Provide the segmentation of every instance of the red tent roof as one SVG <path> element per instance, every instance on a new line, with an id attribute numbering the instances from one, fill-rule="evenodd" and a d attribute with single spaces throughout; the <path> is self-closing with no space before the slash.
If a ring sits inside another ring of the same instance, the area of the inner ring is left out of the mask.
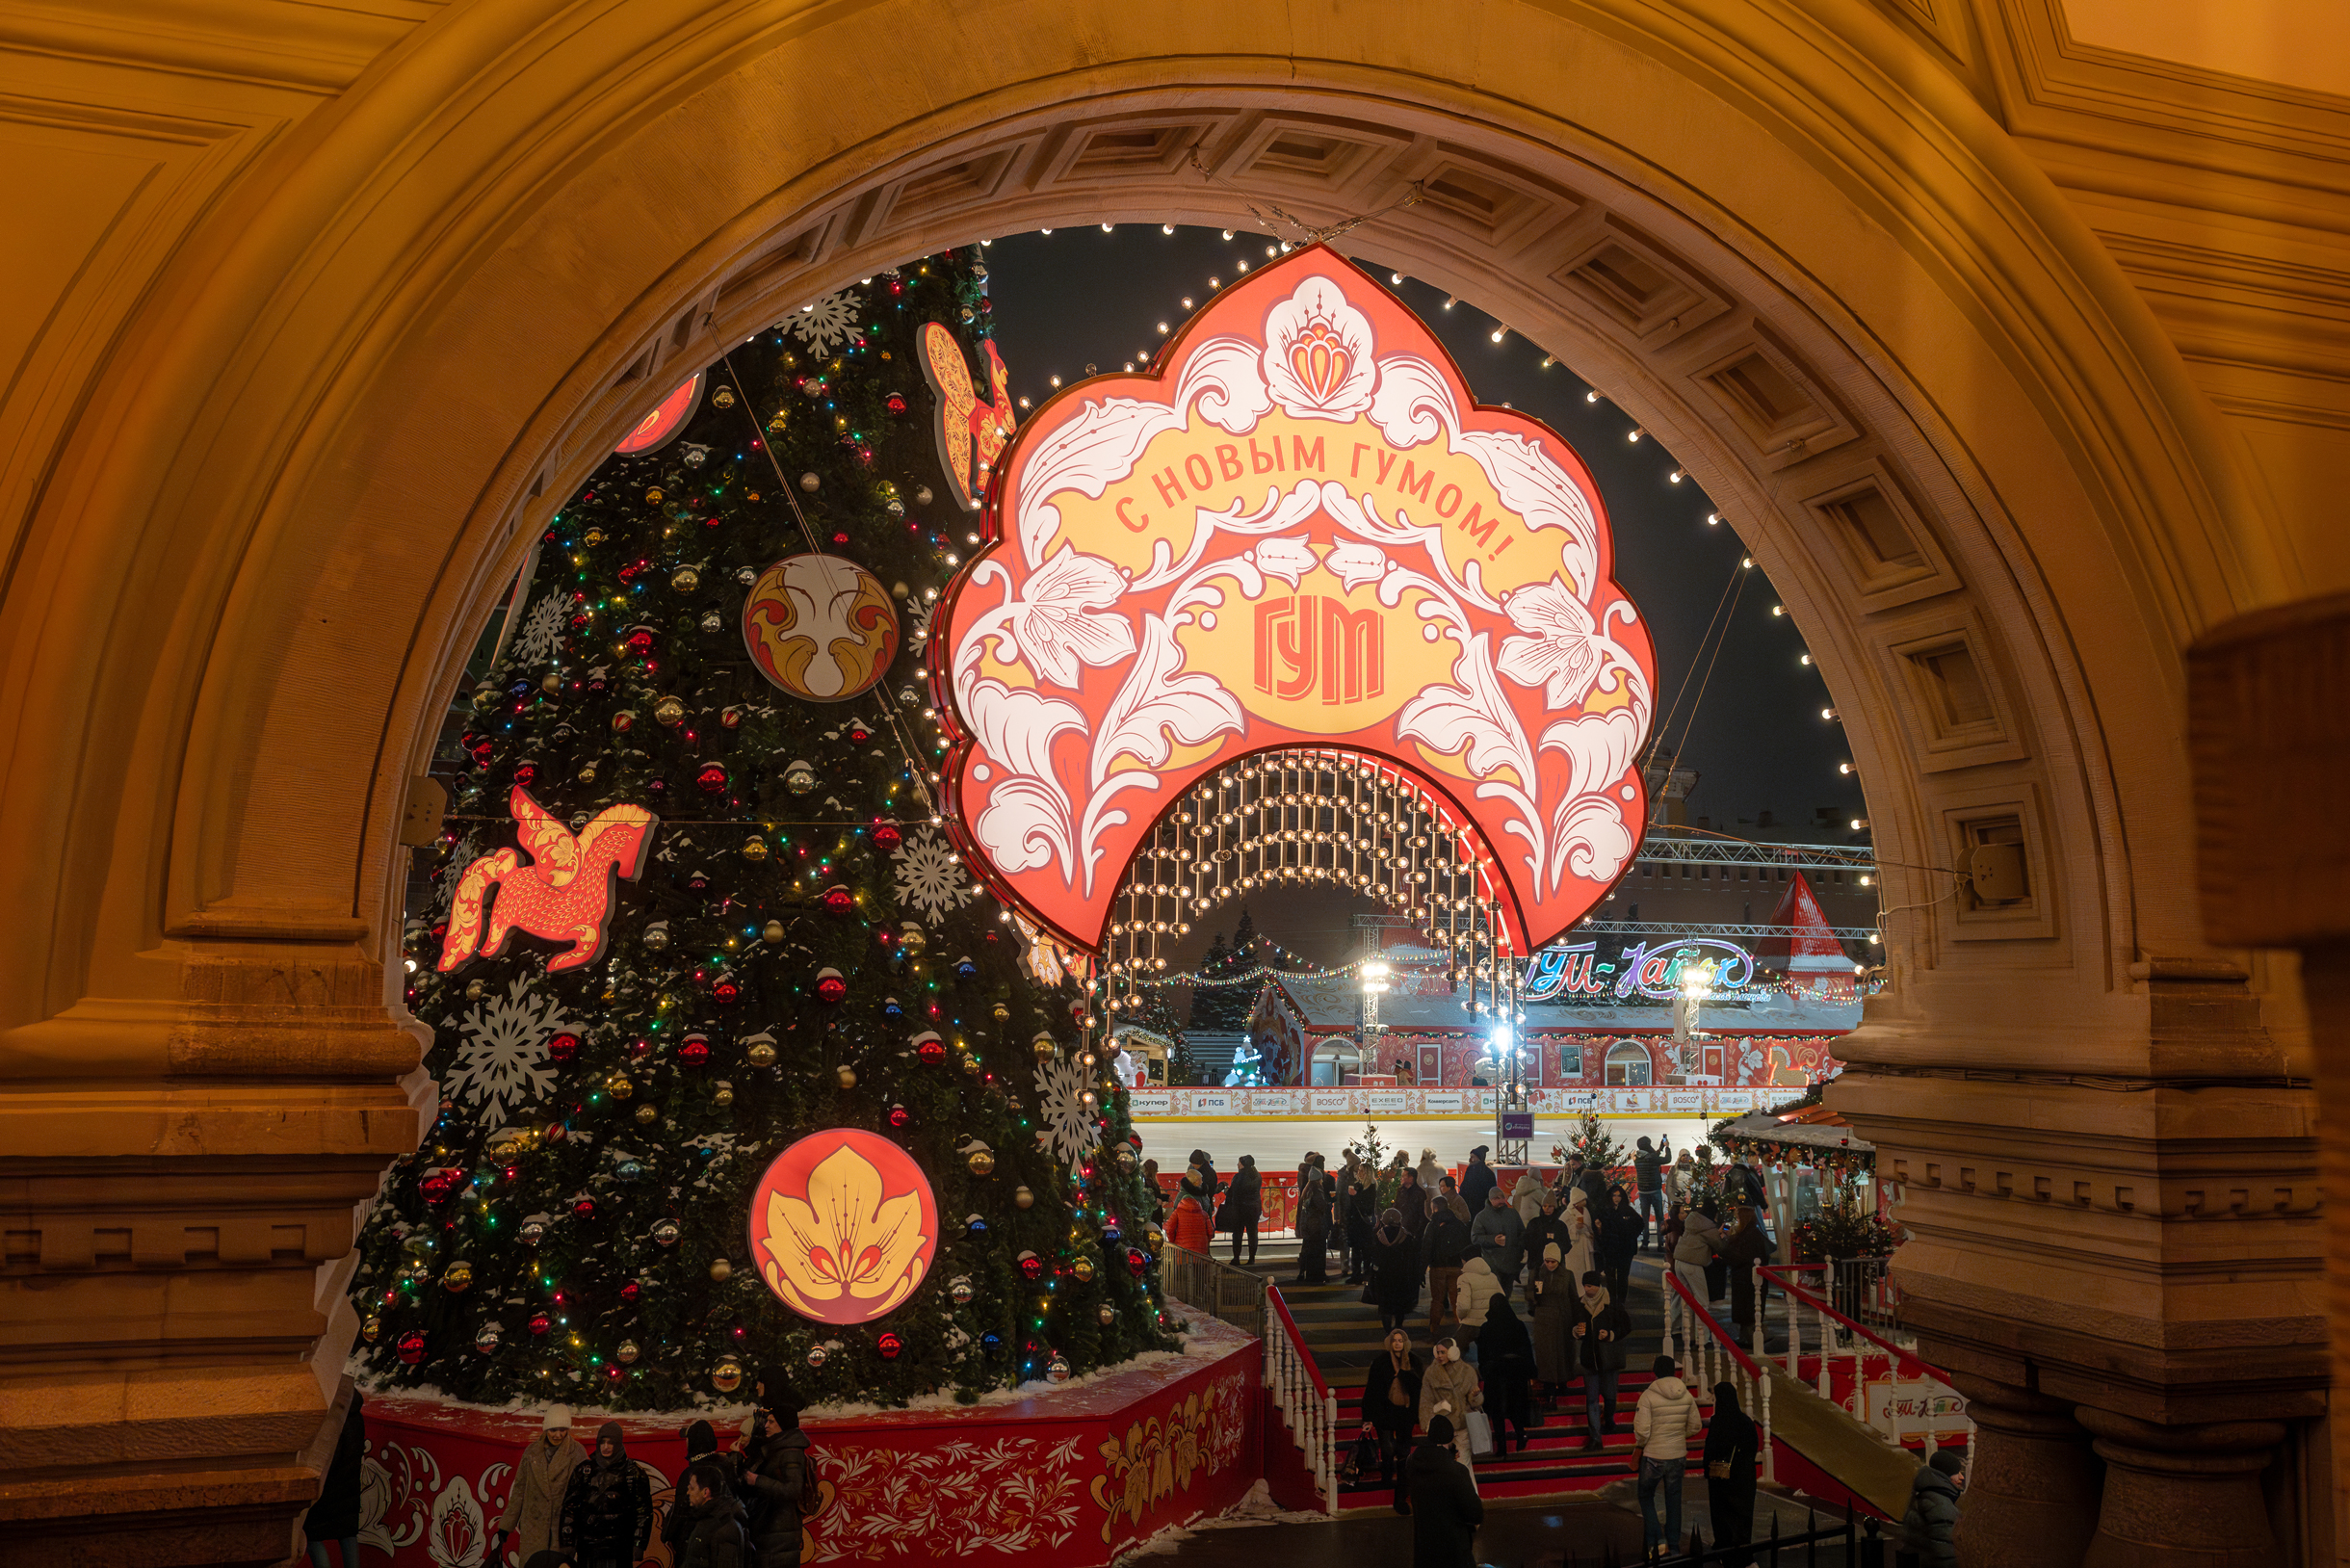
<path id="1" fill-rule="evenodd" d="M 1852 961 L 1834 934 L 1804 874 L 1797 870 L 1791 877 L 1771 921 L 1785 931 L 1762 938 L 1756 955 L 1762 966 L 1793 974 L 1851 974 Z"/>

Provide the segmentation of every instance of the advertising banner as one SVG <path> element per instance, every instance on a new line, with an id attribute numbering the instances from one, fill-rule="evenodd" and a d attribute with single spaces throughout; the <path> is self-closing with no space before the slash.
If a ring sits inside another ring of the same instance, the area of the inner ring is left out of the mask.
<path id="1" fill-rule="evenodd" d="M 1443 1091 L 1430 1090 L 1422 1092 L 1421 1111 L 1429 1113 L 1442 1113 L 1458 1112 L 1466 1109 L 1462 1090 Z"/>

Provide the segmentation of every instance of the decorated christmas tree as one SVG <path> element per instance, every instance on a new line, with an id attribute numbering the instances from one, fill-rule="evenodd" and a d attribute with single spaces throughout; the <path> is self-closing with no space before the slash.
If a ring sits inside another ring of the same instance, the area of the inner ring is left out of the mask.
<path id="1" fill-rule="evenodd" d="M 1611 1180 L 1618 1166 L 1629 1164 L 1630 1156 L 1614 1139 L 1604 1121 L 1594 1111 L 1586 1110 L 1564 1148 L 1553 1151 L 1581 1158 L 1587 1168 L 1596 1168 Z"/>
<path id="2" fill-rule="evenodd" d="M 751 1369 L 786 1367 L 809 1402 L 982 1389 L 1097 1367 L 1164 1344 L 1149 1230 L 1122 1097 L 1084 1045 L 1082 982 L 977 887 L 935 824 L 925 641 L 935 594 L 978 536 L 974 502 L 1011 426 L 979 250 L 938 255 L 815 302 L 681 385 L 550 522 L 518 591 L 512 629 L 442 756 L 454 782 L 450 820 L 406 928 L 410 1009 L 431 1028 L 441 1111 L 421 1151 L 392 1168 L 367 1226 L 354 1291 L 364 1369 L 380 1387 L 431 1387 L 464 1398 L 670 1409 L 746 1398 Z"/>

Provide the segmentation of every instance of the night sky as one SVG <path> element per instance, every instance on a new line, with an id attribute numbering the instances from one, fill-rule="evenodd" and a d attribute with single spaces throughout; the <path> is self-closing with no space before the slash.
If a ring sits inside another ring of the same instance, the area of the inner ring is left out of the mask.
<path id="1" fill-rule="evenodd" d="M 1805 643 L 1791 617 L 1772 614 L 1778 599 L 1761 569 L 1740 570 L 1743 549 L 1729 522 L 1709 526 L 1712 505 L 1693 481 L 1668 482 L 1677 460 L 1652 437 L 1627 440 L 1634 422 L 1607 402 L 1586 402 L 1587 384 L 1563 364 L 1542 369 L 1543 351 L 1513 333 L 1492 342 L 1498 323 L 1464 299 L 1446 309 L 1446 295 L 1407 277 L 1397 291 L 1449 347 L 1481 403 L 1507 403 L 1552 426 L 1580 454 L 1598 483 L 1613 532 L 1615 576 L 1643 612 L 1658 654 L 1658 707 L 1681 710 L 1659 728 L 1662 749 L 1701 774 L 1689 810 L 1727 829 L 1767 808 L 1782 825 L 1828 805 L 1840 816 L 1860 814 L 1860 791 L 1837 770 L 1846 755 L 1840 727 L 1820 715 L 1833 702 L 1815 669 L 1799 663 Z M 1098 225 L 998 238 L 987 251 L 994 324 L 1015 396 L 1042 402 L 1056 374 L 1066 382 L 1137 364 L 1184 322 L 1184 297 L 1204 305 L 1210 276 L 1232 280 L 1239 261 L 1264 265 L 1267 238 L 1242 232 L 1227 243 L 1216 229 L 1127 224 L 1106 234 Z M 1259 927 L 1276 940 L 1325 962 L 1349 951 L 1347 914 L 1368 902 L 1302 889 L 1251 900 Z M 1238 905 L 1225 905 L 1202 923 L 1189 947 L 1204 947 L 1212 927 L 1231 928 Z M 1705 637 L 1728 588 L 1736 593 L 1736 609 L 1710 644 Z M 1708 682 L 1691 722 L 1691 699 L 1699 682 Z"/>

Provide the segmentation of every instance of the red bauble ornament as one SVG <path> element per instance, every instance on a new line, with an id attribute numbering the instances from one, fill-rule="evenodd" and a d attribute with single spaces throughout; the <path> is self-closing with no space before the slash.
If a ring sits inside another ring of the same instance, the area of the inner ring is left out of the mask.
<path id="1" fill-rule="evenodd" d="M 715 762 L 704 764 L 696 773 L 696 782 L 701 790 L 710 794 L 718 794 L 724 791 L 727 785 L 727 771 L 723 765 Z"/>
<path id="2" fill-rule="evenodd" d="M 821 896 L 822 906 L 829 913 L 844 916 L 853 912 L 856 899 L 850 889 L 840 883 L 826 888 Z"/>
<path id="3" fill-rule="evenodd" d="M 826 1004 L 837 1004 L 844 1000 L 849 990 L 848 982 L 837 969 L 826 967 L 819 972 L 815 986 L 815 993 L 820 1001 Z"/>
<path id="4" fill-rule="evenodd" d="M 902 416 L 905 412 L 908 405 L 902 394 L 893 392 L 885 399 L 885 405 L 889 413 L 895 416 Z"/>
<path id="5" fill-rule="evenodd" d="M 913 1043 L 919 1059 L 926 1065 L 935 1066 L 944 1064 L 948 1056 L 948 1050 L 942 1039 L 935 1032 L 926 1032 L 916 1037 Z"/>
<path id="6" fill-rule="evenodd" d="M 535 783 L 538 771 L 535 762 L 526 760 L 518 764 L 514 770 L 513 776 L 514 783 L 526 787 Z"/>
<path id="7" fill-rule="evenodd" d="M 878 849 L 895 851 L 902 843 L 902 833 L 899 824 L 893 821 L 883 820 L 876 823 L 872 831 L 872 841 Z"/>
<path id="8" fill-rule="evenodd" d="M 1040 1281 L 1044 1272 L 1044 1263 L 1033 1251 L 1023 1251 L 1016 1261 L 1017 1267 L 1023 1278 L 1030 1282 Z"/>
<path id="9" fill-rule="evenodd" d="M 631 1039 L 626 1049 L 628 1057 L 633 1060 L 641 1060 L 650 1055 L 652 1049 L 649 1040 L 640 1037 Z"/>
<path id="10" fill-rule="evenodd" d="M 630 1279 L 621 1286 L 619 1294 L 623 1303 L 633 1306 L 638 1302 L 641 1294 L 641 1283 L 635 1279 Z"/>
<path id="11" fill-rule="evenodd" d="M 535 1314 L 529 1320 L 528 1330 L 535 1337 L 544 1337 L 552 1328 L 552 1319 L 544 1312 Z"/>
<path id="12" fill-rule="evenodd" d="M 870 743 L 874 732 L 861 721 L 851 721 L 848 731 L 848 738 L 851 744 L 861 746 Z"/>
<path id="13" fill-rule="evenodd" d="M 886 1360 L 895 1360 L 901 1355 L 903 1346 L 901 1338 L 896 1332 L 883 1332 L 876 1341 L 876 1347 L 881 1357 Z"/>
<path id="14" fill-rule="evenodd" d="M 722 973 L 712 982 L 711 991 L 713 1000 L 722 1006 L 731 1006 L 741 998 L 741 986 L 739 980 L 730 974 Z"/>
<path id="15" fill-rule="evenodd" d="M 894 1129 L 902 1130 L 910 1126 L 912 1118 L 910 1113 L 902 1104 L 891 1106 L 887 1117 L 889 1125 Z"/>
<path id="16" fill-rule="evenodd" d="M 441 1167 L 429 1172 L 423 1179 L 420 1185 L 423 1194 L 429 1201 L 436 1204 L 444 1202 L 454 1196 L 461 1185 L 463 1173 L 452 1167 Z"/>
<path id="17" fill-rule="evenodd" d="M 630 630 L 623 642 L 630 653 L 640 656 L 650 653 L 655 645 L 655 635 L 649 627 L 639 626 Z M 623 573 L 628 572 L 630 568 L 623 568 Z"/>
<path id="18" fill-rule="evenodd" d="M 595 1203 L 592 1197 L 583 1196 L 572 1205 L 572 1212 L 575 1217 L 582 1220 L 591 1219 L 595 1213 Z"/>
<path id="19" fill-rule="evenodd" d="M 426 1339 L 421 1331 L 411 1331 L 400 1338 L 397 1346 L 397 1353 L 402 1365 L 412 1367 L 418 1365 L 426 1354 Z"/>
<path id="20" fill-rule="evenodd" d="M 706 1065 L 710 1056 L 710 1047 L 706 1036 L 696 1033 L 688 1035 L 680 1045 L 677 1055 L 681 1064 L 688 1067 L 696 1068 Z"/>
<path id="21" fill-rule="evenodd" d="M 1138 1278 L 1144 1274 L 1148 1266 L 1147 1255 L 1139 1248 L 1128 1251 L 1127 1258 L 1130 1273 Z"/>
<path id="22" fill-rule="evenodd" d="M 560 1064 L 568 1064 L 577 1058 L 581 1045 L 580 1037 L 575 1033 L 568 1032 L 561 1032 L 551 1036 L 547 1044 L 547 1050 L 551 1059 Z"/>

